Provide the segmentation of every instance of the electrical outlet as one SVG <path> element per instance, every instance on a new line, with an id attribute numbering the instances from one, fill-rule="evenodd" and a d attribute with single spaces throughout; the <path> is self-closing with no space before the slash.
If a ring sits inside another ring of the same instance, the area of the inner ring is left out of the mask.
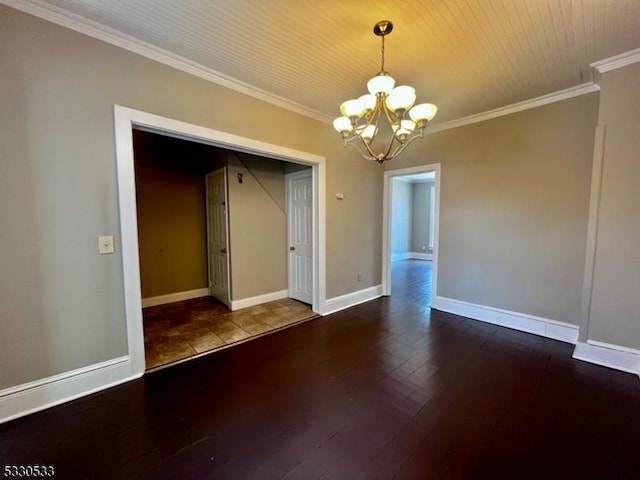
<path id="1" fill-rule="evenodd" d="M 114 236 L 98 236 L 99 254 L 111 254 L 115 252 L 114 243 Z"/>

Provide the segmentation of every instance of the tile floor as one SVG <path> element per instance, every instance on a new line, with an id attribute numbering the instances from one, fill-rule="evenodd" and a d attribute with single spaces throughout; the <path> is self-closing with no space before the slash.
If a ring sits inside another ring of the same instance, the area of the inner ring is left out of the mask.
<path id="1" fill-rule="evenodd" d="M 208 296 L 196 299 L 178 302 L 143 309 L 146 366 L 149 370 L 217 349 L 298 323 L 316 316 L 310 306 L 288 298 L 230 312 L 226 306 Z"/>

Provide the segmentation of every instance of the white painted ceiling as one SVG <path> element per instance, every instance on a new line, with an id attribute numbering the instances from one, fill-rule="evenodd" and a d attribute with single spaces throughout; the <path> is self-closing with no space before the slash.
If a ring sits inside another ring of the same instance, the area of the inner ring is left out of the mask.
<path id="1" fill-rule="evenodd" d="M 395 176 L 392 178 L 411 183 L 422 183 L 435 180 L 435 171 L 431 171 L 433 172 L 429 172 L 414 174 L 399 176 Z"/>
<path id="2" fill-rule="evenodd" d="M 435 102 L 440 108 L 435 124 L 490 110 L 592 81 L 591 63 L 640 47 L 640 0 L 351 0 L 32 0 L 35 4 L 74 14 L 136 38 L 232 78 L 331 118 L 339 115 L 338 106 L 343 101 L 366 93 L 366 81 L 380 69 L 380 39 L 372 33 L 372 27 L 378 20 L 387 19 L 394 23 L 394 30 L 386 39 L 386 68 L 398 83 L 416 87 L 418 102 Z"/>

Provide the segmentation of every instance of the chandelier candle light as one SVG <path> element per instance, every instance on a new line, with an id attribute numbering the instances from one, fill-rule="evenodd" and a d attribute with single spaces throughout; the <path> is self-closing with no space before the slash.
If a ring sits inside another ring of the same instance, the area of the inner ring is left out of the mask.
<path id="1" fill-rule="evenodd" d="M 369 93 L 358 98 L 345 101 L 340 107 L 341 116 L 334 120 L 333 126 L 342 135 L 345 147 L 349 143 L 357 147 L 364 158 L 382 163 L 395 157 L 417 138 L 423 138 L 426 125 L 436 114 L 438 106 L 428 103 L 414 105 L 416 98 L 415 89 L 406 85 L 395 87 L 395 81 L 384 68 L 384 38 L 393 30 L 393 25 L 390 21 L 384 20 L 375 24 L 373 32 L 382 39 L 381 56 L 381 71 L 367 83 Z M 386 117 L 392 133 L 391 138 L 381 153 L 375 153 L 371 147 L 378 132 L 378 122 L 382 116 Z"/>

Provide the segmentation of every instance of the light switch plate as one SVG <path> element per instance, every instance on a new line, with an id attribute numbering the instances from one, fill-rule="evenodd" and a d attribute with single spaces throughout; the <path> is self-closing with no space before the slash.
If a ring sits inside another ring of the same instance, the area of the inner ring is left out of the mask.
<path id="1" fill-rule="evenodd" d="M 114 243 L 114 236 L 98 236 L 99 252 L 101 254 L 111 254 L 115 252 Z"/>

